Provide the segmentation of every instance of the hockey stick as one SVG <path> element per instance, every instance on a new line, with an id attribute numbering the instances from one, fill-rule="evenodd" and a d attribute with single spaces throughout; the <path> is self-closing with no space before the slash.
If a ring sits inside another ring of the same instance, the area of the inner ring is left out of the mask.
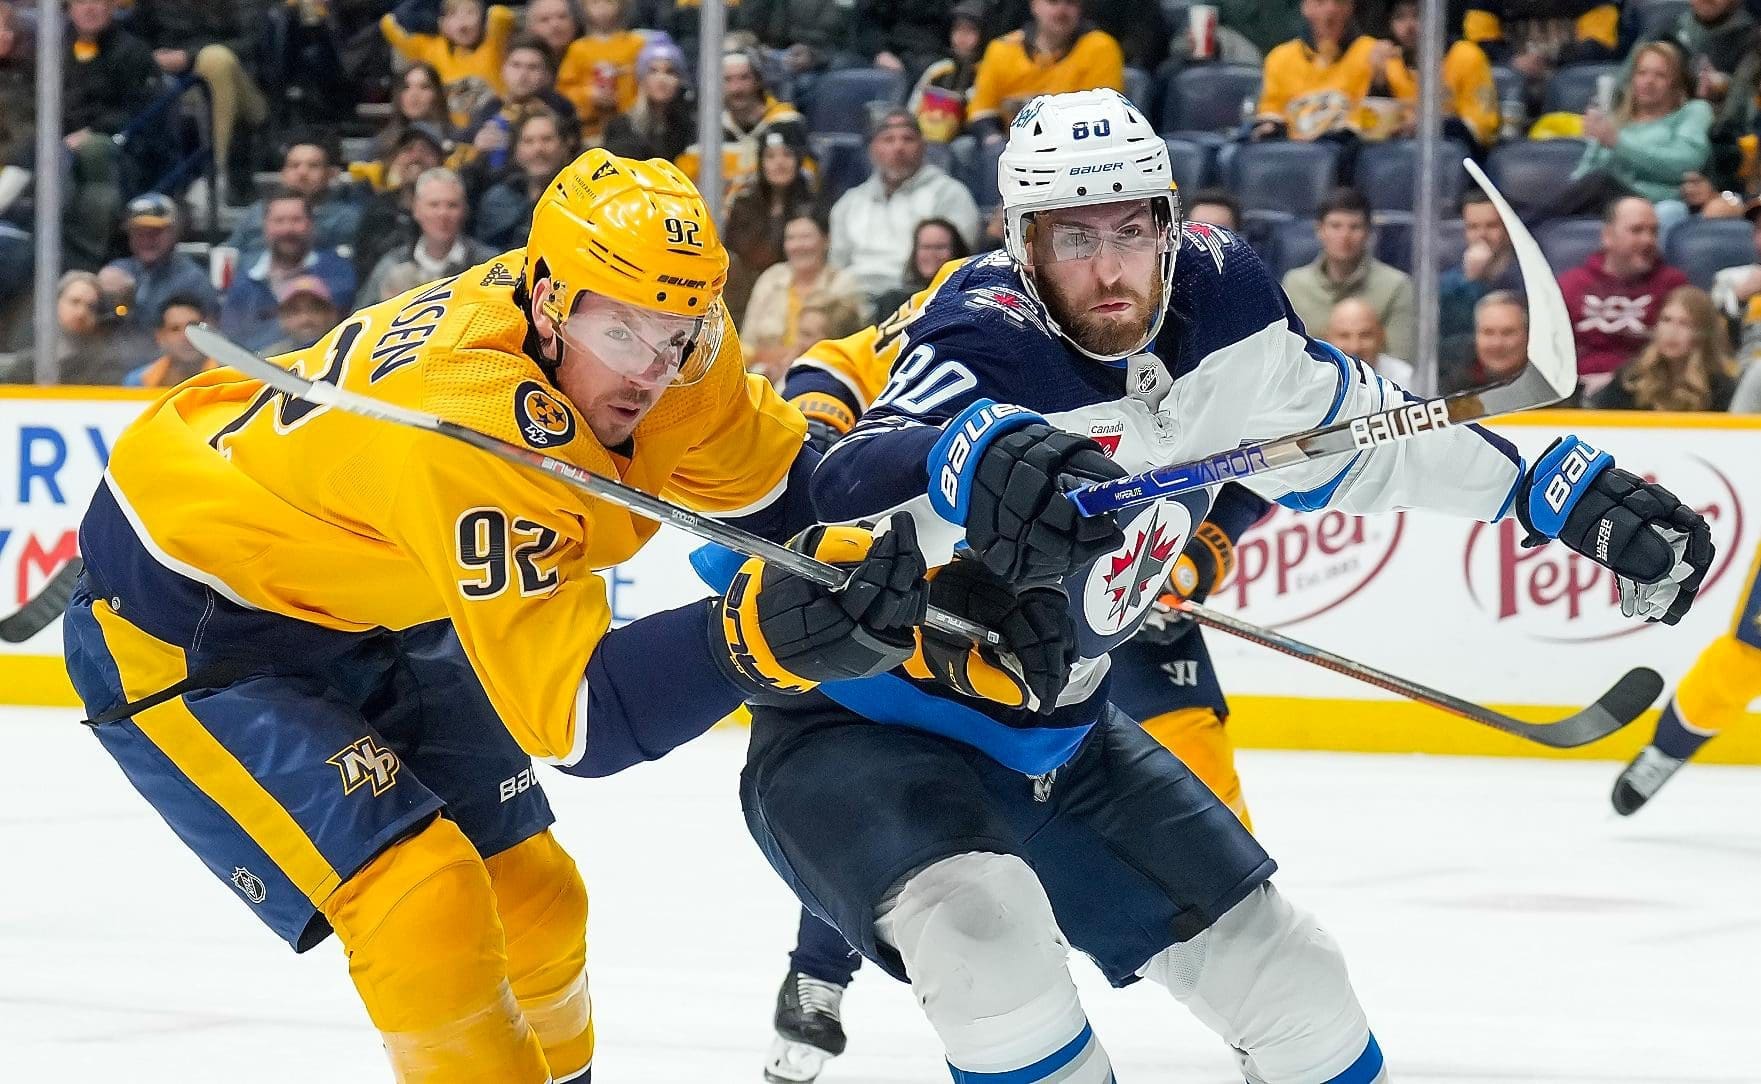
<path id="1" fill-rule="evenodd" d="M 63 613 L 83 568 L 83 561 L 77 555 L 62 566 L 34 597 L 15 613 L 0 621 L 0 641 L 17 644 L 33 638 Z"/>
<path id="2" fill-rule="evenodd" d="M 209 356 L 295 398 L 359 415 L 429 431 L 463 442 L 505 460 L 558 477 L 566 483 L 597 498 L 749 556 L 754 556 L 828 588 L 843 587 L 848 573 L 789 548 L 558 459 L 498 439 L 430 414 L 386 402 L 325 383 L 315 382 L 253 354 L 203 323 L 188 328 L 190 342 Z M 931 607 L 925 623 L 991 646 L 1002 643 L 998 634 L 962 617 Z"/>
<path id="3" fill-rule="evenodd" d="M 1629 671 L 1592 705 L 1552 723 L 1528 723 L 1427 687 L 1192 602 L 1184 602 L 1177 608 L 1200 624 L 1211 627 L 1480 724 L 1553 748 L 1574 748 L 1604 738 L 1634 721 L 1661 694 L 1665 683 L 1656 671 L 1642 667 Z"/>
<path id="4" fill-rule="evenodd" d="M 1069 495 L 1081 513 L 1089 516 L 1126 509 L 1174 495 L 1289 466 L 1396 442 L 1426 432 L 1556 403 L 1573 394 L 1577 380 L 1577 361 L 1571 323 L 1560 289 L 1538 244 L 1478 165 L 1468 159 L 1463 163 L 1497 208 L 1516 256 L 1529 302 L 1529 363 L 1511 379 L 1446 396 L 1408 403 L 1300 433 L 1251 444 L 1075 490 Z"/>

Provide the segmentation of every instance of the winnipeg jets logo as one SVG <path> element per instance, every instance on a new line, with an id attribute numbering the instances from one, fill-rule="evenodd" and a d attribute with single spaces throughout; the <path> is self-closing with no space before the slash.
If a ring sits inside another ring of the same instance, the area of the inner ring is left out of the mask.
<path id="1" fill-rule="evenodd" d="M 1219 273 L 1224 272 L 1225 260 L 1224 249 L 1233 244 L 1232 236 L 1227 232 L 1207 223 L 1188 221 L 1183 226 L 1183 232 L 1186 239 L 1209 255 Z"/>
<path id="2" fill-rule="evenodd" d="M 1635 297 L 1613 296 L 1604 297 L 1587 293 L 1584 298 L 1583 313 L 1574 326 L 1579 332 L 1590 331 L 1620 335 L 1646 335 L 1649 310 L 1653 299 L 1649 296 Z"/>
<path id="3" fill-rule="evenodd" d="M 995 310 L 1002 313 L 1015 323 L 1024 326 L 1030 325 L 1043 332 L 1047 330 L 1033 301 L 1020 292 L 1002 287 L 989 286 L 976 289 L 965 294 L 965 304 L 970 307 Z"/>
<path id="4" fill-rule="evenodd" d="M 1150 512 L 1125 527 L 1126 543 L 1119 549 L 1100 558 L 1089 572 L 1083 598 L 1084 615 L 1091 630 L 1105 638 L 1128 628 L 1145 612 L 1158 594 L 1183 546 L 1191 526 L 1191 514 L 1184 506 L 1169 500 L 1152 506 Z"/>

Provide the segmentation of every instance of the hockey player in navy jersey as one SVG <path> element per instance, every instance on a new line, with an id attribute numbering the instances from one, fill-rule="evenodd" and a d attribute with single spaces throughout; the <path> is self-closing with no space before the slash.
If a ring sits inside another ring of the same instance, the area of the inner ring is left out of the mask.
<path id="1" fill-rule="evenodd" d="M 998 168 L 1006 211 L 1006 251 L 953 272 L 905 330 L 908 342 L 876 404 L 816 469 L 812 491 L 822 520 L 866 522 L 908 511 L 932 565 L 931 600 L 1001 632 L 1000 652 L 921 632 L 917 654 L 902 670 L 753 706 L 753 731 L 741 790 L 748 823 L 768 859 L 805 905 L 884 970 L 910 981 L 958 1082 L 1104 1084 L 1115 1079 L 1065 966 L 1069 946 L 1087 953 L 1115 985 L 1153 979 L 1237 1050 L 1245 1079 L 1266 1084 L 1360 1083 L 1386 1079 L 1383 1061 L 1334 940 L 1269 882 L 1276 865 L 1235 816 L 1175 758 L 1109 706 L 1108 651 L 1134 635 L 1210 497 L 1202 493 L 1164 500 L 1121 517 L 1081 518 L 1064 492 L 1072 485 L 1183 460 L 1384 408 L 1404 394 L 1368 368 L 1309 338 L 1258 257 L 1226 231 L 1181 224 L 1164 144 L 1137 110 L 1115 92 L 1093 91 L 1037 98 L 1018 114 Z M 1712 555 L 1707 525 L 1663 488 L 1643 483 L 1574 437 L 1560 439 L 1530 468 L 1505 441 L 1476 428 L 1460 427 L 1247 479 L 1250 489 L 1294 507 L 1366 513 L 1421 506 L 1487 521 L 1517 514 L 1534 544 L 1555 538 L 1617 573 L 1628 615 L 1673 623 L 1690 605 Z"/>

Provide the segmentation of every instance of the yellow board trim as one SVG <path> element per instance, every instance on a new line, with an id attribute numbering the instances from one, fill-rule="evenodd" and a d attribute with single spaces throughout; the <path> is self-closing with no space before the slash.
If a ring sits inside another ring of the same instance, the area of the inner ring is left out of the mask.
<path id="1" fill-rule="evenodd" d="M 80 702 L 67 675 L 64 659 L 58 656 L 0 655 L 0 702 L 13 705 L 59 707 L 80 707 Z"/>
<path id="2" fill-rule="evenodd" d="M 1553 428 L 1566 431 L 1589 428 L 1682 429 L 1715 429 L 1736 431 L 1761 429 L 1761 415 L 1648 411 L 1605 411 L 1572 409 L 1562 410 L 1548 409 L 1527 411 L 1499 417 L 1487 423 L 1493 428 L 1517 426 Z"/>
<path id="3" fill-rule="evenodd" d="M 0 399 L 83 401 L 100 401 L 131 400 L 147 402 L 166 394 L 163 389 L 154 389 L 112 386 L 83 386 L 65 385 L 45 386 L 23 385 L 9 385 L 0 388 Z"/>
<path id="4" fill-rule="evenodd" d="M 240 827 L 315 905 L 324 902 L 341 882 L 341 878 L 290 814 L 177 697 L 134 716 L 134 725 L 206 796 L 216 803 Z M 188 674 L 182 650 L 156 639 L 117 616 L 102 599 L 92 609 L 123 682 L 124 694 L 134 701 L 182 681 Z"/>

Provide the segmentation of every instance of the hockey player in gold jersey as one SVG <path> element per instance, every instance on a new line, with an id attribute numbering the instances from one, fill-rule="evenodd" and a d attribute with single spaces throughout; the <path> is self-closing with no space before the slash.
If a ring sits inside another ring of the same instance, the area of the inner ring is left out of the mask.
<path id="1" fill-rule="evenodd" d="M 719 296 L 728 261 L 700 195 L 671 164 L 622 160 L 595 149 L 565 169 L 536 206 L 529 246 L 355 314 L 312 348 L 281 359 L 306 375 L 431 413 L 688 505 L 853 569 L 850 586 L 834 592 L 750 561 L 728 594 L 613 628 L 600 570 L 630 558 L 655 532 L 655 524 L 458 443 L 285 397 L 231 369 L 214 369 L 172 390 L 122 435 L 80 533 L 86 570 L 65 616 L 67 664 L 99 740 L 179 836 L 256 915 L 301 952 L 335 931 L 400 1082 L 527 1084 L 589 1078 L 594 1039 L 585 968 L 586 888 L 556 839 L 530 757 L 581 775 L 605 775 L 689 741 L 748 697 L 886 669 L 906 658 L 923 611 L 922 562 L 908 524 L 887 534 L 813 526 L 804 480 L 818 457 L 803 444 L 804 420 L 760 378 L 747 376 Z"/>
<path id="2" fill-rule="evenodd" d="M 1705 648 L 1679 683 L 1659 718 L 1653 738 L 1618 776 L 1610 799 L 1616 812 L 1626 817 L 1636 812 L 1707 742 L 1743 720 L 1750 704 L 1761 696 L 1761 548 L 1758 548 L 1745 580 L 1744 593 L 1729 630 Z"/>

